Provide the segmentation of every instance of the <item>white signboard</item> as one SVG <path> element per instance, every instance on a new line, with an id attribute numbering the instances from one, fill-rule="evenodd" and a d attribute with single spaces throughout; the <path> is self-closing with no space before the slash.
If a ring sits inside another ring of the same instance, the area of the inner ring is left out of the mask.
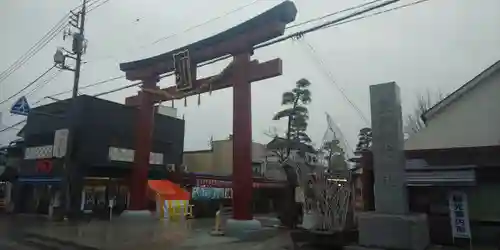
<path id="1" fill-rule="evenodd" d="M 113 147 L 109 147 L 108 155 L 108 159 L 111 161 L 132 162 L 134 162 L 134 158 L 135 150 L 131 149 L 119 148 Z M 150 155 L 149 164 L 163 165 L 163 154 L 161 153 L 157 153 L 151 152 Z"/>
<path id="2" fill-rule="evenodd" d="M 53 155 L 53 145 L 48 145 L 44 146 L 30 147 L 25 149 L 24 158 L 26 160 L 38 159 L 51 158 Z"/>
<path id="3" fill-rule="evenodd" d="M 159 105 L 157 108 L 157 113 L 167 116 L 177 118 L 177 109 L 175 108 Z"/>
<path id="4" fill-rule="evenodd" d="M 295 190 L 295 202 L 303 203 L 305 202 L 305 198 L 303 190 L 301 187 L 296 187 Z"/>
<path id="5" fill-rule="evenodd" d="M 67 143 L 69 131 L 68 129 L 60 129 L 55 131 L 54 141 L 53 152 L 52 152 L 54 157 L 58 158 L 62 158 L 66 155 L 67 147 Z"/>
<path id="6" fill-rule="evenodd" d="M 463 192 L 454 191 L 449 193 L 448 201 L 449 201 L 450 216 L 452 229 L 452 233 L 454 238 L 465 238 L 470 239 L 471 237 L 470 225 L 469 221 L 468 210 L 467 195 Z"/>

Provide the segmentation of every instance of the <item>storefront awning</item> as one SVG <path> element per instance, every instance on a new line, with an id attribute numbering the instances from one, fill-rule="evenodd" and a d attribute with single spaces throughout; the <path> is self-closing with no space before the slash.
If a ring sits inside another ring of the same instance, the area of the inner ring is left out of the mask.
<path id="1" fill-rule="evenodd" d="M 38 177 L 34 178 L 18 178 L 17 181 L 22 183 L 41 184 L 58 184 L 60 183 L 62 179 L 60 178 L 45 178 Z"/>
<path id="2" fill-rule="evenodd" d="M 476 184 L 476 174 L 474 169 L 465 169 L 463 170 L 451 170 L 445 171 L 441 170 L 425 171 L 411 172 L 407 172 L 407 185 L 410 186 L 472 186 Z"/>
<path id="3" fill-rule="evenodd" d="M 186 191 L 179 186 L 167 180 L 149 180 L 148 182 L 148 186 L 150 190 L 154 192 L 156 195 L 160 195 L 163 198 L 167 200 L 189 200 L 190 198 L 190 193 Z"/>
<path id="4" fill-rule="evenodd" d="M 475 169 L 478 168 L 474 165 L 450 165 L 446 166 L 430 165 L 423 159 L 412 159 L 406 161 L 406 169 L 407 185 L 410 186 L 471 186 L 476 185 L 476 174 Z"/>

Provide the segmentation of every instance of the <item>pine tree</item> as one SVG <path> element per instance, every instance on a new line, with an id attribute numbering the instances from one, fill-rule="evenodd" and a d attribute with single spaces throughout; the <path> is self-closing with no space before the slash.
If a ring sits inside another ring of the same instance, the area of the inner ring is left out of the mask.
<path id="1" fill-rule="evenodd" d="M 372 140 L 372 129 L 366 127 L 361 129 L 358 135 L 358 142 L 356 147 L 355 154 L 359 156 L 360 155 L 364 152 L 369 151 L 371 150 Z"/>
<path id="2" fill-rule="evenodd" d="M 308 89 L 311 84 L 307 79 L 301 79 L 296 82 L 296 87 L 289 91 L 282 94 L 282 105 L 287 107 L 287 108 L 276 113 L 272 120 L 280 120 L 287 117 L 288 121 L 286 135 L 286 139 L 288 143 L 295 142 L 310 144 L 311 140 L 306 132 L 308 124 L 309 114 L 306 106 L 312 101 L 310 89 Z M 287 157 L 291 151 L 289 145 L 287 148 Z"/>

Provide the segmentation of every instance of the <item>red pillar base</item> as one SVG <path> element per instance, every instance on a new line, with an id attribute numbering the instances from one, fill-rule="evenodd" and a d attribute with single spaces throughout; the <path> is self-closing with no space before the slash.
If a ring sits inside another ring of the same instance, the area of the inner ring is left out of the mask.
<path id="1" fill-rule="evenodd" d="M 260 221 L 254 219 L 250 220 L 246 220 L 228 219 L 225 226 L 224 231 L 225 235 L 231 237 L 237 237 L 241 238 L 241 236 L 245 237 L 246 236 L 262 229 L 262 226 Z"/>

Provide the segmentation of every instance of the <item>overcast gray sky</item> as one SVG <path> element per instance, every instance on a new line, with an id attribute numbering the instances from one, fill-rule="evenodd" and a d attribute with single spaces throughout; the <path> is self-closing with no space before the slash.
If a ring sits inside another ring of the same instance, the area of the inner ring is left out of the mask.
<path id="1" fill-rule="evenodd" d="M 313 100 L 309 107 L 311 115 L 308 132 L 316 144 L 320 144 L 327 125 L 324 112 L 331 114 L 351 145 L 355 145 L 359 129 L 368 125 L 344 98 L 337 88 L 341 88 L 351 101 L 369 118 L 369 85 L 396 80 L 401 89 L 404 111 L 408 112 L 414 103 L 416 94 L 427 89 L 450 93 L 500 58 L 500 0 L 431 0 L 421 4 L 312 33 L 306 36 L 306 40 L 320 54 L 338 87 L 330 80 L 314 61 L 303 42 L 288 41 L 256 51 L 254 59 L 265 60 L 281 57 L 284 61 L 284 76 L 252 84 L 253 140 L 265 143 L 270 139 L 263 132 L 276 125 L 279 132 L 284 132 L 284 123 L 271 121 L 273 114 L 279 110 L 282 92 L 293 88 L 295 81 L 303 77 L 311 80 Z M 279 3 L 279 0 L 261 0 L 244 9 L 187 32 L 181 31 L 252 2 L 248 0 L 112 0 L 87 15 L 86 36 L 89 42 L 81 79 L 81 86 L 120 75 L 118 63 L 159 54 L 217 33 L 246 20 Z M 39 39 L 71 9 L 80 4 L 79 0 L 2 0 L 0 4 L 0 30 L 3 34 L 0 40 L 0 70 L 4 70 Z M 175 102 L 181 114 L 185 114 L 186 124 L 185 148 L 189 150 L 207 148 L 209 138 L 224 139 L 232 131 L 232 91 L 228 89 L 201 96 L 201 106 L 197 105 L 197 97 L 188 98 L 188 107 L 184 108 L 183 101 Z M 0 85 L 0 100 L 4 100 L 34 79 L 52 65 L 52 56 L 57 46 L 71 46 L 59 36 Z M 295 0 L 298 10 L 297 23 L 365 2 L 361 0 Z M 33 103 L 46 96 L 72 88 L 72 72 L 62 72 L 55 80 L 27 97 Z M 94 94 L 130 83 L 123 79 L 82 90 L 86 94 Z M 125 97 L 136 94 L 138 89 L 132 88 L 102 97 L 122 104 Z M 7 113 L 13 101 L 0 106 L 5 126 L 13 124 L 23 118 Z M 228 62 L 222 62 L 201 68 L 199 72 L 203 76 L 215 74 Z M 0 145 L 15 137 L 16 130 L 0 133 Z M 165 78 L 159 84 L 166 87 L 173 84 L 173 78 Z M 174 33 L 182 33 L 153 45 L 154 41 Z M 403 0 L 391 7 L 412 2 L 414 0 Z M 47 99 L 38 105 L 48 103 Z M 308 27 L 304 26 L 290 32 Z"/>

